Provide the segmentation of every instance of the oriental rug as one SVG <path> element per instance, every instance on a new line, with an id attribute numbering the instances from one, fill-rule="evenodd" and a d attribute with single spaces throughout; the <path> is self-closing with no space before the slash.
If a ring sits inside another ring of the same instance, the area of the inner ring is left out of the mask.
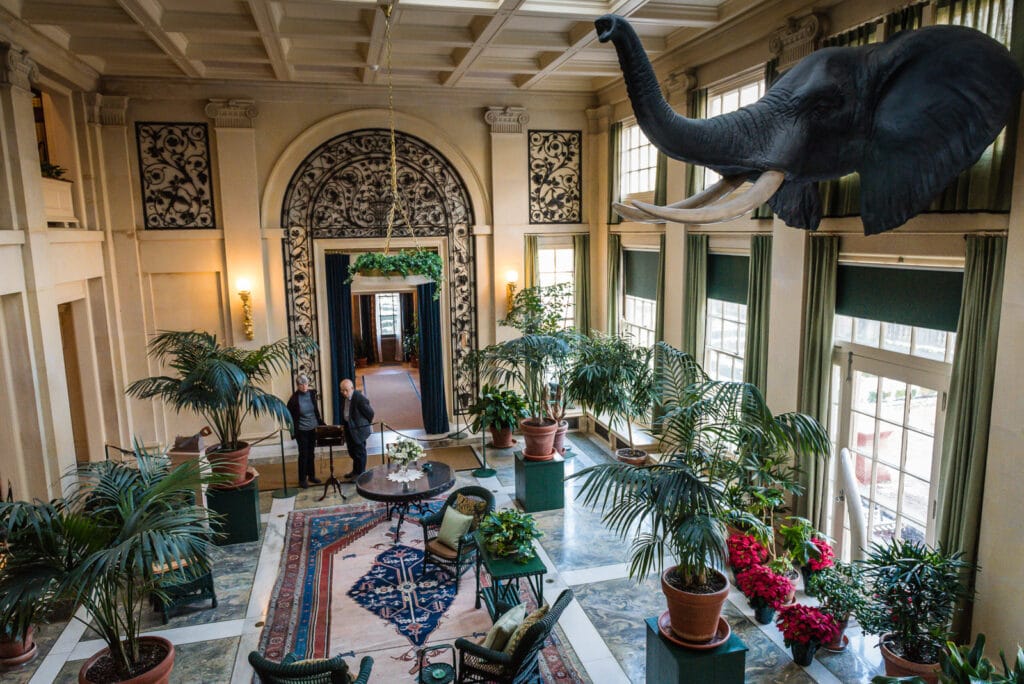
<path id="1" fill-rule="evenodd" d="M 395 521 L 388 521 L 382 504 L 360 504 L 294 511 L 288 517 L 282 562 L 270 602 L 259 650 L 269 659 L 278 661 L 292 651 L 306 658 L 332 657 L 342 653 L 353 668 L 366 654 L 374 658 L 372 682 L 413 682 L 418 671 L 417 655 L 420 648 L 442 643 L 453 643 L 457 637 L 481 637 L 491 626 L 485 609 L 474 609 L 474 575 L 472 569 L 462 577 L 458 594 L 452 578 L 432 564 L 426 576 L 422 572 L 422 533 L 415 519 L 404 522 L 400 543 L 395 543 Z M 546 682 L 587 682 L 584 669 L 559 632 L 550 637 L 541 656 L 542 673 Z M 450 662 L 450 651 L 430 651 L 428 661 Z M 443 498 L 430 503 L 431 508 L 442 506 Z"/>

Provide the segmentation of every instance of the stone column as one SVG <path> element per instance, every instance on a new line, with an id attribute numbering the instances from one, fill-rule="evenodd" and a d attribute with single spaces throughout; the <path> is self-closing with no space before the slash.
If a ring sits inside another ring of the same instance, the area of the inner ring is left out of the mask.
<path id="1" fill-rule="evenodd" d="M 590 204 L 590 238 L 591 295 L 590 314 L 591 328 L 607 332 L 607 300 L 609 284 L 607 280 L 608 238 L 609 233 L 608 214 L 611 200 L 608 193 L 609 143 L 609 130 L 613 108 L 609 104 L 585 110 L 588 120 L 589 159 L 594 160 L 595 173 L 590 174 L 590 178 L 604 178 L 604 183 L 598 183 L 596 189 L 591 195 L 594 199 Z"/>
<path id="2" fill-rule="evenodd" d="M 800 379 L 803 311 L 805 297 L 806 259 L 808 232 L 788 227 L 777 215 L 773 222 L 773 232 L 769 334 L 770 344 L 768 358 L 767 391 L 766 401 L 775 414 L 797 410 Z"/>

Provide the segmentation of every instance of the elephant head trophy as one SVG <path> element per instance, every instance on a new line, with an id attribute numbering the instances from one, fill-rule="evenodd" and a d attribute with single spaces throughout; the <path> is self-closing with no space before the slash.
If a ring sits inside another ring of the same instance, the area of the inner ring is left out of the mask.
<path id="1" fill-rule="evenodd" d="M 638 124 L 653 145 L 669 157 L 715 170 L 723 180 L 703 192 L 664 208 L 634 200 L 630 205 L 615 204 L 615 210 L 626 219 L 645 222 L 711 223 L 736 218 L 765 202 L 790 226 L 815 230 L 823 213 L 816 183 L 858 171 L 861 179 L 861 215 L 866 235 L 894 229 L 928 207 L 933 198 L 979 158 L 1013 114 L 1024 82 L 1020 69 L 1003 45 L 977 30 L 952 26 L 933 26 L 897 34 L 881 44 L 827 48 L 812 53 L 782 76 L 759 101 L 737 111 L 701 121 L 679 116 L 666 102 L 638 36 L 623 17 L 610 14 L 595 20 L 599 41 L 614 44 Z M 727 196 L 749 180 L 754 185 L 733 197 Z"/>

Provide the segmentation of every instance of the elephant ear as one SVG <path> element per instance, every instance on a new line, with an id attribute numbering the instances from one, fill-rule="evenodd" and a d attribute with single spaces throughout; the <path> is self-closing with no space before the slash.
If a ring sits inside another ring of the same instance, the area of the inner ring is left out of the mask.
<path id="1" fill-rule="evenodd" d="M 774 213 L 780 217 L 790 227 L 812 230 L 817 230 L 822 217 L 822 206 L 817 182 L 799 183 L 784 181 L 778 191 L 767 201 Z"/>
<path id="2" fill-rule="evenodd" d="M 869 65 L 880 78 L 873 123 L 859 170 L 861 178 L 861 213 L 866 235 L 896 228 L 921 211 L 963 171 L 971 166 L 1000 132 L 1013 112 L 1022 88 L 1022 75 L 1005 47 L 977 30 L 949 26 L 938 26 L 900 33 L 868 54 Z"/>

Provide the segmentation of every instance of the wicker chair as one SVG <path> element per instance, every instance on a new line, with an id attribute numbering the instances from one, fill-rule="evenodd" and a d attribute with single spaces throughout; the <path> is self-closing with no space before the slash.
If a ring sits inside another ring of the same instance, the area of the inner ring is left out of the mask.
<path id="1" fill-rule="evenodd" d="M 459 653 L 459 683 L 494 682 L 501 684 L 523 684 L 542 681 L 539 667 L 538 654 L 564 610 L 573 599 L 572 589 L 566 589 L 560 595 L 543 618 L 530 627 L 512 654 L 485 648 L 475 641 L 462 638 L 456 640 L 455 646 Z M 498 616 L 514 606 L 509 604 L 499 603 L 497 612 Z"/>
<path id="2" fill-rule="evenodd" d="M 248 660 L 263 684 L 283 684 L 298 683 L 321 684 L 346 684 L 350 683 L 348 666 L 341 656 L 309 663 L 295 664 L 300 658 L 294 654 L 288 654 L 279 664 L 263 658 L 257 651 L 251 651 Z M 358 677 L 351 684 L 367 684 L 373 666 L 373 657 L 366 656 L 361 659 Z"/>
<path id="3" fill-rule="evenodd" d="M 477 524 L 476 519 L 469 531 L 459 539 L 457 549 L 452 549 L 436 540 L 436 534 L 442 523 L 445 511 L 455 503 L 460 494 L 464 497 L 481 501 L 485 504 L 485 510 L 477 517 L 480 519 L 494 509 L 494 498 L 490 490 L 479 486 L 467 486 L 453 492 L 439 511 L 433 514 L 422 517 L 420 521 L 423 531 L 424 549 L 423 574 L 426 574 L 428 565 L 432 563 L 441 567 L 455 577 L 457 594 L 461 576 L 472 567 L 476 552 L 476 545 L 473 537 Z"/>

